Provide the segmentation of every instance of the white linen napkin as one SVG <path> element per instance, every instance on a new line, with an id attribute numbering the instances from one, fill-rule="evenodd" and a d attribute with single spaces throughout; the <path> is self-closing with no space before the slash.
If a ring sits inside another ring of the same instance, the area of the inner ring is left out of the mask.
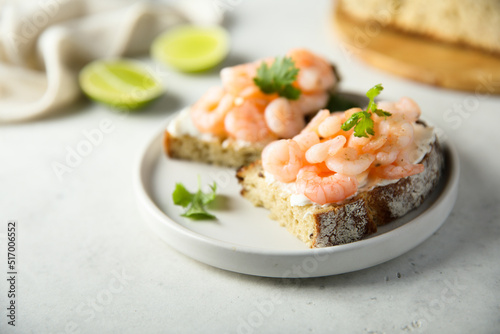
<path id="1" fill-rule="evenodd" d="M 118 56 L 131 56 L 147 52 L 154 37 L 175 24 L 190 22 L 205 24 L 220 23 L 222 16 L 216 9 L 210 6 L 210 1 L 200 0 L 185 0 L 170 4 L 150 1 L 112 0 L 13 0 L 0 0 L 0 123 L 23 121 L 47 115 L 76 100 L 81 94 L 77 78 L 79 70 L 89 61 L 99 58 Z"/>

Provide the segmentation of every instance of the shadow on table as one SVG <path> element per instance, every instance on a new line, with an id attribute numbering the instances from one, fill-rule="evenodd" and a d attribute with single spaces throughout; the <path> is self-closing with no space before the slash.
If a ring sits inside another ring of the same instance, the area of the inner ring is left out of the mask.
<path id="1" fill-rule="evenodd" d="M 184 103 L 180 97 L 167 91 L 161 96 L 150 104 L 143 109 L 145 110 L 131 111 L 128 113 L 127 117 L 134 118 L 155 118 L 167 116 L 173 113 L 179 111 L 183 106 L 184 108 Z"/>
<path id="2" fill-rule="evenodd" d="M 77 116 L 83 113 L 87 110 L 88 106 L 88 100 L 82 97 L 74 102 L 68 106 L 63 106 L 53 111 L 48 114 L 43 114 L 30 119 L 11 122 L 3 124 L 0 124 L 0 126 L 11 126 L 22 125 L 30 123 L 40 123 L 56 121 L 65 118 L 70 117 Z"/>

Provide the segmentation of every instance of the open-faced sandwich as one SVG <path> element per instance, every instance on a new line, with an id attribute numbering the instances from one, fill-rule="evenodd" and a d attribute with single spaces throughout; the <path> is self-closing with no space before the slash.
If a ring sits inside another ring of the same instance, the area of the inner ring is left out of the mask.
<path id="1" fill-rule="evenodd" d="M 327 110 L 321 110 L 300 133 L 292 138 L 275 141 L 264 148 L 261 159 L 239 169 L 237 176 L 242 186 L 242 195 L 257 206 L 263 206 L 271 211 L 271 218 L 276 219 L 292 233 L 311 247 L 323 247 L 353 242 L 375 232 L 377 227 L 404 215 L 421 204 L 425 198 L 437 184 L 442 172 L 444 160 L 434 129 L 420 120 L 420 109 L 416 103 L 407 97 L 395 102 L 382 102 L 375 104 L 373 99 L 383 88 L 378 84 L 367 92 L 370 102 L 366 110 L 355 108 L 342 112 L 331 113 Z"/>
<path id="2" fill-rule="evenodd" d="M 284 58 L 266 59 L 223 69 L 220 74 L 223 87 L 212 87 L 193 105 L 181 111 L 177 117 L 170 122 L 165 132 L 164 145 L 166 153 L 171 157 L 199 161 L 233 167 L 239 167 L 259 158 L 264 147 L 273 140 L 291 138 L 299 133 L 304 127 L 307 116 L 326 106 L 331 93 L 335 91 L 339 80 L 334 68 L 330 63 L 321 57 L 303 49 L 293 49 Z"/>

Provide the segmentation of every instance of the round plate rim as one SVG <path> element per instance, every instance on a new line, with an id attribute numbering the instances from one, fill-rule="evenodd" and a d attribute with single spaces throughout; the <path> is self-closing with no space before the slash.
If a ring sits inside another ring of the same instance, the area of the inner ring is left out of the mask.
<path id="1" fill-rule="evenodd" d="M 173 220 L 158 207 L 148 193 L 144 178 L 147 165 L 147 157 L 157 144 L 161 144 L 164 131 L 169 120 L 177 114 L 170 116 L 140 152 L 134 175 L 134 186 L 139 204 L 147 218 L 161 221 L 164 227 L 177 234 L 184 240 L 191 240 L 198 246 L 207 247 L 213 250 L 248 256 L 264 256 L 284 258 L 295 258 L 299 263 L 304 257 L 330 255 L 358 250 L 365 248 L 372 248 L 394 238 L 399 234 L 411 231 L 413 225 L 428 216 L 441 207 L 448 196 L 452 196 L 452 201 L 443 220 L 433 225 L 433 230 L 420 240 L 396 255 L 380 261 L 375 261 L 370 265 L 343 271 L 336 271 L 326 275 L 338 274 L 366 268 L 384 262 L 401 255 L 417 246 L 431 235 L 443 224 L 453 207 L 457 196 L 459 173 L 459 165 L 458 154 L 455 147 L 448 141 L 440 141 L 444 152 L 448 152 L 449 162 L 446 167 L 449 171 L 448 179 L 436 201 L 426 210 L 412 220 L 396 228 L 377 236 L 347 244 L 329 247 L 298 250 L 283 250 L 269 249 L 245 245 L 219 240 L 197 233 L 182 226 Z M 281 277 L 271 273 L 263 274 L 258 270 L 243 270 L 235 269 L 230 265 L 222 265 L 216 260 L 211 263 L 198 257 L 178 244 L 175 245 L 161 237 L 170 245 L 182 253 L 197 260 L 222 269 L 258 276 Z M 313 274 L 306 277 L 325 276 L 324 274 L 318 275 Z M 161 148 L 159 154 L 163 154 Z"/>

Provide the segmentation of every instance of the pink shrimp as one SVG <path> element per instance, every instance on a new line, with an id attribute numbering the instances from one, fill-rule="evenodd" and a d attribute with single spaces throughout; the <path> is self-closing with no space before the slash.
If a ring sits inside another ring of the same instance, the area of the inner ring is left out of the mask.
<path id="1" fill-rule="evenodd" d="M 320 163 L 324 161 L 331 156 L 333 156 L 344 146 L 346 142 L 346 138 L 340 135 L 336 137 L 317 144 L 309 148 L 306 152 L 305 156 L 307 161 L 312 164 L 316 163 Z"/>
<path id="2" fill-rule="evenodd" d="M 394 162 L 397 158 L 399 154 L 399 152 L 398 148 L 392 145 L 384 145 L 375 155 L 376 159 L 375 161 L 375 165 L 379 166 L 380 165 L 388 165 Z"/>
<path id="3" fill-rule="evenodd" d="M 314 145 L 319 143 L 321 141 L 320 140 L 318 136 L 315 132 L 304 132 L 306 133 L 301 133 L 292 138 L 299 145 L 300 149 L 304 152 Z"/>
<path id="4" fill-rule="evenodd" d="M 302 133 L 309 132 L 313 132 L 318 133 L 318 128 L 319 126 L 330 114 L 329 110 L 325 109 L 323 109 L 318 112 L 309 122 L 306 126 L 301 132 Z"/>
<path id="5" fill-rule="evenodd" d="M 379 136 L 371 139 L 367 144 L 362 147 L 361 151 L 364 153 L 370 153 L 375 151 L 381 148 L 387 142 L 388 138 L 387 136 Z"/>
<path id="6" fill-rule="evenodd" d="M 280 138 L 291 138 L 300 132 L 305 126 L 304 118 L 299 110 L 291 105 L 289 101 L 286 98 L 280 97 L 269 103 L 265 109 L 264 115 L 269 129 Z"/>
<path id="7" fill-rule="evenodd" d="M 320 56 L 316 55 L 305 49 L 294 49 L 289 51 L 287 55 L 292 58 L 299 69 L 298 77 L 296 82 L 299 88 L 304 92 L 312 92 L 327 91 L 334 87 L 337 82 L 337 80 L 331 64 L 326 60 Z"/>
<path id="8" fill-rule="evenodd" d="M 413 100 L 407 97 L 403 97 L 396 103 L 396 107 L 403 113 L 404 113 L 404 119 L 409 122 L 414 122 L 418 120 L 421 114 L 421 112 L 420 108 L 417 103 Z"/>
<path id="9" fill-rule="evenodd" d="M 406 147 L 411 144 L 414 140 L 414 129 L 412 124 L 404 120 L 400 119 L 401 120 L 393 119 L 391 115 L 391 119 L 383 120 L 379 122 L 378 126 L 379 130 L 378 134 L 382 136 L 387 136 L 389 143 L 401 149 Z"/>
<path id="10" fill-rule="evenodd" d="M 258 105 L 249 101 L 245 101 L 244 103 L 231 109 L 227 114 L 224 121 L 225 131 L 233 138 L 249 142 L 258 142 L 269 141 L 275 138 L 268 128 L 263 114 Z"/>
<path id="11" fill-rule="evenodd" d="M 374 169 L 375 175 L 385 179 L 399 179 L 410 176 L 418 174 L 424 171 L 425 168 L 423 164 L 411 164 L 399 165 L 392 164 L 380 167 Z"/>
<path id="12" fill-rule="evenodd" d="M 411 144 L 413 142 L 414 138 L 414 130 L 412 124 L 411 124 L 407 122 L 400 122 L 394 131 L 391 133 L 389 138 L 393 141 L 396 146 L 400 148 L 404 148 Z"/>
<path id="13" fill-rule="evenodd" d="M 361 173 L 367 170 L 371 165 L 375 159 L 375 155 L 367 153 L 358 156 L 357 150 L 353 148 L 345 147 L 338 151 L 337 155 L 330 157 L 325 160 L 326 166 L 331 170 L 341 174 L 350 175 L 356 175 Z"/>
<path id="14" fill-rule="evenodd" d="M 325 119 L 324 119 L 318 127 L 318 132 L 321 137 L 326 138 L 331 137 L 339 132 L 343 123 L 345 120 L 343 116 L 339 113 L 335 113 L 330 115 Z"/>
<path id="15" fill-rule="evenodd" d="M 407 148 L 399 152 L 393 162 L 389 164 L 383 165 L 374 169 L 374 175 L 378 176 L 385 179 L 398 179 L 417 174 L 423 172 L 425 168 L 423 164 L 413 164 L 412 161 L 415 161 L 415 157 L 411 156 L 417 154 L 414 148 Z"/>
<path id="16" fill-rule="evenodd" d="M 421 112 L 420 108 L 416 102 L 411 99 L 407 97 L 402 97 L 398 102 L 394 102 L 382 101 L 376 104 L 378 108 L 392 113 L 391 118 L 397 120 L 403 120 L 409 122 L 414 122 L 420 118 Z M 379 116 L 375 116 L 376 120 Z"/>
<path id="17" fill-rule="evenodd" d="M 395 162 L 398 165 L 404 165 L 413 163 L 416 161 L 420 160 L 420 153 L 415 143 L 414 142 L 411 146 L 406 148 L 399 153 Z"/>
<path id="18" fill-rule="evenodd" d="M 229 110 L 233 107 L 234 100 L 232 96 L 226 93 L 222 87 L 212 87 L 191 107 L 191 118 L 194 124 L 199 131 L 205 133 L 210 133 L 219 136 L 225 135 L 224 119 Z"/>
<path id="19" fill-rule="evenodd" d="M 220 73 L 221 80 L 224 88 L 232 95 L 237 96 L 245 89 L 255 85 L 253 79 L 256 75 L 256 72 L 260 62 L 255 62 L 253 63 L 248 63 L 230 67 L 223 68 Z"/>
<path id="20" fill-rule="evenodd" d="M 362 150 L 362 148 L 370 142 L 371 138 L 365 137 L 356 137 L 354 134 L 354 132 L 352 132 L 348 139 L 348 143 L 347 147 L 355 148 L 358 152 Z"/>
<path id="21" fill-rule="evenodd" d="M 294 181 L 296 178 L 297 174 L 302 167 L 304 163 L 303 153 L 299 146 L 295 141 L 288 139 L 284 139 L 272 142 L 265 147 L 262 153 L 262 165 L 265 171 L 271 174 L 279 181 L 288 183 Z"/>
<path id="22" fill-rule="evenodd" d="M 300 95 L 299 99 L 291 102 L 292 105 L 300 110 L 303 115 L 309 114 L 313 112 L 316 112 L 322 108 L 326 107 L 329 97 L 329 93 L 325 91 L 321 91 L 316 93 L 308 93 L 304 92 Z"/>
<path id="23" fill-rule="evenodd" d="M 310 165 L 302 168 L 298 173 L 296 183 L 296 191 L 306 196 L 311 201 L 321 205 L 328 203 L 333 203 L 341 201 L 355 194 L 356 193 L 358 184 L 356 178 L 333 172 L 327 173 L 322 172 L 320 168 L 316 166 Z"/>
<path id="24" fill-rule="evenodd" d="M 378 102 L 377 103 L 377 109 L 380 109 L 391 113 L 391 114 L 399 112 L 395 102 L 387 101 L 380 101 Z M 384 118 L 386 117 L 382 117 L 380 118 Z M 376 114 L 375 116 L 372 117 L 376 117 Z"/>

